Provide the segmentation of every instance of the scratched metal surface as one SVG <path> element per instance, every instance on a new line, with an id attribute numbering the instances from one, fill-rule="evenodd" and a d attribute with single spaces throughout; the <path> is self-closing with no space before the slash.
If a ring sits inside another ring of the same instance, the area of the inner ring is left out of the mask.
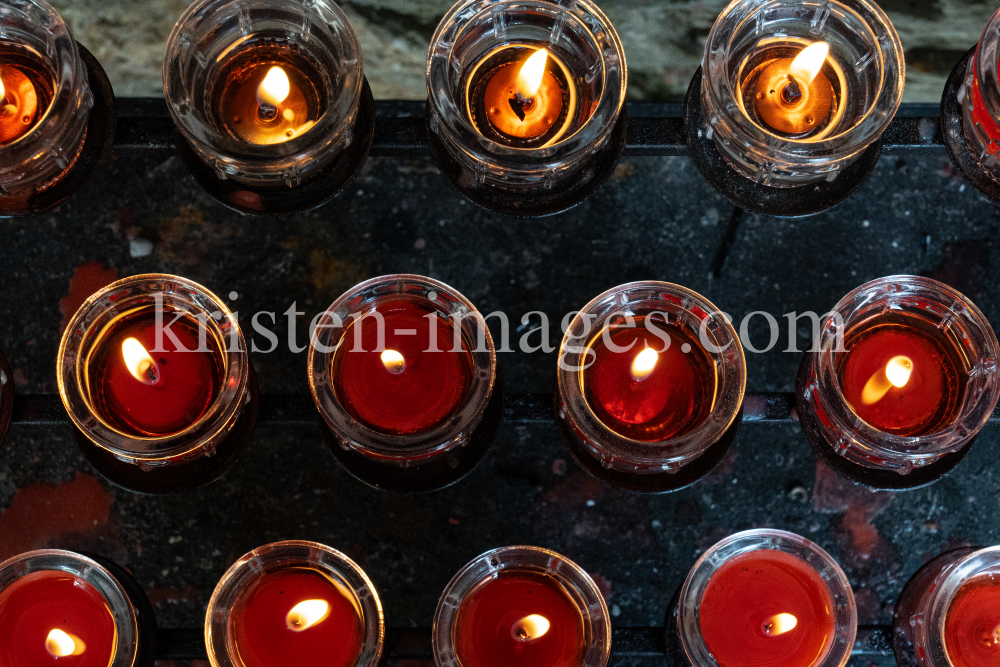
<path id="1" fill-rule="evenodd" d="M 351 190 L 320 210 L 282 220 L 243 218 L 202 194 L 170 153 L 120 156 L 105 167 L 90 188 L 57 212 L 30 220 L 0 221 L 0 337 L 20 393 L 55 392 L 54 364 L 61 324 L 92 283 L 141 272 L 166 271 L 198 280 L 223 296 L 235 290 L 245 327 L 255 311 L 277 312 L 278 352 L 252 354 L 264 394 L 306 393 L 304 353 L 288 351 L 283 313 L 295 302 L 301 312 L 297 347 L 305 343 L 304 322 L 355 282 L 388 272 L 422 272 L 456 286 L 484 311 L 505 310 L 513 323 L 514 343 L 540 319 L 517 329 L 522 314 L 541 310 L 555 323 L 604 289 L 633 279 L 665 279 L 696 289 L 739 320 L 753 310 L 773 313 L 781 325 L 781 341 L 771 352 L 747 355 L 751 391 L 791 391 L 800 354 L 789 352 L 784 312 L 826 309 L 861 282 L 891 273 L 916 273 L 940 278 L 973 298 L 995 325 L 1000 324 L 998 212 L 951 171 L 942 149 L 883 159 L 870 182 L 836 210 L 797 222 L 739 213 L 703 182 L 687 157 L 629 157 L 592 199 L 569 213 L 538 221 L 507 219 L 476 208 L 451 189 L 427 159 L 372 158 Z M 488 460 L 460 485 L 432 495 L 402 496 L 373 492 L 341 471 L 313 426 L 261 426 L 244 458 L 218 484 L 186 496 L 150 499 L 111 489 L 82 461 L 67 427 L 14 426 L 0 450 L 0 557 L 44 546 L 94 550 L 125 564 L 150 593 L 163 627 L 198 627 L 214 584 L 232 561 L 254 546 L 280 539 L 313 539 L 344 550 L 364 566 L 382 595 L 389 627 L 429 627 L 438 595 L 454 572 L 482 550 L 525 542 L 557 549 L 596 574 L 619 626 L 661 625 L 668 601 L 701 550 L 732 531 L 765 525 L 796 531 L 818 542 L 842 562 L 856 590 L 861 624 L 889 623 L 894 601 L 909 575 L 931 556 L 957 544 L 999 544 L 997 425 L 987 426 L 969 457 L 952 476 L 923 491 L 877 495 L 849 486 L 818 463 L 797 427 L 747 424 L 722 469 L 687 491 L 652 498 L 613 490 L 590 478 L 570 460 L 551 424 L 505 426 Z M 501 353 L 508 388 L 516 392 L 549 392 L 555 377 L 555 353 Z M 766 322 L 758 315 L 749 329 L 757 346 L 766 345 Z M 865 656 L 853 665 L 890 665 L 891 659 Z M 805 329 L 797 337 L 800 349 L 809 341 Z"/>

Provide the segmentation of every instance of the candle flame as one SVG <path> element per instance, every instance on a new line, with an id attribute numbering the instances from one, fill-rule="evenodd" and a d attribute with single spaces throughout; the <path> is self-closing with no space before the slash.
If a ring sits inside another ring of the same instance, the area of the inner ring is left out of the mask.
<path id="1" fill-rule="evenodd" d="M 993 631 L 993 641 L 994 645 L 1000 645 L 1000 625 L 997 625 Z"/>
<path id="2" fill-rule="evenodd" d="M 529 57 L 520 70 L 517 81 L 518 88 L 517 92 L 522 98 L 529 99 L 534 97 L 541 85 L 547 63 L 548 53 L 546 49 L 537 50 L 531 57 Z"/>
<path id="3" fill-rule="evenodd" d="M 122 352 L 124 361 L 128 370 L 135 379 L 145 384 L 154 384 L 158 378 L 158 369 L 156 363 L 143 346 L 136 338 L 131 337 L 122 342 Z"/>
<path id="4" fill-rule="evenodd" d="M 403 355 L 395 350 L 387 349 L 381 353 L 381 360 L 387 371 L 395 375 L 402 373 L 405 368 L 405 359 Z"/>
<path id="5" fill-rule="evenodd" d="M 270 67 L 270 69 L 258 88 L 257 95 L 258 104 L 276 107 L 282 103 L 288 96 L 290 92 L 290 83 L 287 75 L 283 69 L 278 66 Z"/>
<path id="6" fill-rule="evenodd" d="M 886 365 L 884 371 L 876 372 L 867 382 L 862 392 L 862 400 L 865 405 L 871 405 L 881 400 L 892 387 L 902 388 L 907 384 L 911 376 L 913 368 L 913 363 L 911 359 L 905 356 L 894 356 Z"/>
<path id="7" fill-rule="evenodd" d="M 79 638 L 69 634 L 59 629 L 52 629 L 48 635 L 45 642 L 45 648 L 48 653 L 55 658 L 80 655 L 85 652 L 85 645 Z"/>
<path id="8" fill-rule="evenodd" d="M 512 633 L 515 639 L 522 641 L 530 641 L 544 636 L 549 630 L 551 626 L 549 621 L 546 617 L 536 614 L 532 614 L 521 619 L 515 623 L 512 629 Z"/>
<path id="9" fill-rule="evenodd" d="M 5 87 L 3 83 L 2 76 L 0 76 L 0 102 L 4 101 L 5 95 Z"/>
<path id="10" fill-rule="evenodd" d="M 634 359 L 631 366 L 631 375 L 637 381 L 641 381 L 647 378 L 652 372 L 658 360 L 658 355 L 656 351 L 646 346 Z"/>
<path id="11" fill-rule="evenodd" d="M 286 624 L 289 629 L 296 632 L 301 632 L 325 620 L 329 613 L 330 607 L 327 601 L 315 599 L 301 602 L 294 606 L 288 613 L 286 617 Z"/>
<path id="12" fill-rule="evenodd" d="M 807 85 L 812 82 L 820 71 L 827 57 L 829 50 L 829 45 L 825 42 L 817 42 L 807 47 L 798 54 L 791 64 L 789 74 Z"/>
<path id="13" fill-rule="evenodd" d="M 779 613 L 765 620 L 762 627 L 764 634 L 773 637 L 782 635 L 794 629 L 797 625 L 797 619 L 794 615 L 787 613 Z"/>

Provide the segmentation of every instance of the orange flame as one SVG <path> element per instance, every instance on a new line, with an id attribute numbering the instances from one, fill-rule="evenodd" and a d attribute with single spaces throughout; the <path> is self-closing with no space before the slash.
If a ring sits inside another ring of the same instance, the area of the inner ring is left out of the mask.
<path id="1" fill-rule="evenodd" d="M 288 96 L 290 92 L 290 83 L 287 75 L 283 69 L 278 66 L 271 67 L 264 79 L 258 87 L 257 94 L 257 98 L 258 104 L 276 107 L 282 103 Z"/>
<path id="2" fill-rule="evenodd" d="M 381 360 L 387 371 L 395 375 L 402 373 L 405 369 L 405 359 L 402 354 L 395 350 L 387 349 L 381 353 Z"/>
<path id="3" fill-rule="evenodd" d="M 48 635 L 45 642 L 45 648 L 48 653 L 55 658 L 80 655 L 85 652 L 86 648 L 82 640 L 59 629 L 52 629 Z"/>
<path id="4" fill-rule="evenodd" d="M 646 347 L 635 357 L 631 365 L 631 375 L 637 381 L 641 381 L 647 378 L 651 374 L 655 367 L 658 360 L 658 355 L 656 351 L 650 348 Z"/>
<path id="5" fill-rule="evenodd" d="M 541 85 L 545 71 L 548 57 L 548 52 L 544 49 L 536 51 L 531 57 L 529 57 L 520 70 L 517 81 L 518 88 L 517 92 L 522 98 L 529 99 L 534 97 Z"/>
<path id="6" fill-rule="evenodd" d="M 902 388 L 907 384 L 911 376 L 913 368 L 913 363 L 911 359 L 905 356 L 894 356 L 886 365 L 884 370 L 876 372 L 867 382 L 862 392 L 862 402 L 866 405 L 871 405 L 881 400 L 892 387 Z"/>
<path id="7" fill-rule="evenodd" d="M 330 606 L 325 600 L 314 599 L 301 602 L 294 606 L 288 613 L 286 617 L 286 624 L 289 629 L 296 632 L 301 632 L 325 620 L 329 614 Z"/>
<path id="8" fill-rule="evenodd" d="M 789 74 L 807 85 L 812 82 L 820 71 L 828 55 L 829 49 L 829 45 L 825 42 L 817 42 L 807 47 L 800 52 L 792 62 L 790 67 Z"/>
<path id="9" fill-rule="evenodd" d="M 130 373 L 139 381 L 145 384 L 154 384 L 159 377 L 158 368 L 155 362 L 148 352 L 136 338 L 131 337 L 122 342 L 123 359 Z"/>
<path id="10" fill-rule="evenodd" d="M 515 639 L 525 642 L 540 638 L 548 632 L 551 626 L 549 621 L 546 617 L 536 614 L 532 614 L 517 621 L 512 629 L 512 633 Z"/>
<path id="11" fill-rule="evenodd" d="M 765 620 L 762 627 L 764 634 L 773 637 L 782 635 L 794 629 L 797 625 L 797 619 L 794 615 L 787 613 L 779 613 Z"/>

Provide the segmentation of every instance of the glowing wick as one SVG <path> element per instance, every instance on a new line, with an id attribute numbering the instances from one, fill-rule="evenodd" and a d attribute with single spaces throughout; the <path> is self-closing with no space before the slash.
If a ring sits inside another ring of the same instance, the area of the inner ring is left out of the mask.
<path id="1" fill-rule="evenodd" d="M 897 356 L 890 359 L 883 371 L 876 372 L 867 382 L 862 392 L 862 402 L 866 405 L 871 405 L 881 400 L 893 386 L 901 388 L 907 384 L 912 374 L 913 362 L 907 356 Z"/>
<path id="2" fill-rule="evenodd" d="M 641 381 L 647 378 L 653 371 L 658 359 L 658 355 L 656 351 L 647 347 L 640 352 L 636 356 L 631 365 L 631 376 L 637 381 Z"/>
<path id="3" fill-rule="evenodd" d="M 328 603 L 324 600 L 315 599 L 301 602 L 293 607 L 288 613 L 286 617 L 286 624 L 289 629 L 296 632 L 301 632 L 325 620 L 329 613 L 330 608 Z"/>
<path id="4" fill-rule="evenodd" d="M 52 629 L 48 635 L 45 642 L 46 651 L 54 658 L 81 655 L 85 650 L 85 645 L 80 639 L 58 629 Z"/>
<path id="5" fill-rule="evenodd" d="M 281 67 L 275 66 L 270 69 L 258 88 L 257 92 L 258 112 L 261 117 L 267 120 L 271 120 L 277 116 L 277 108 L 288 96 L 290 92 L 290 83 L 287 75 Z"/>
<path id="6" fill-rule="evenodd" d="M 387 371 L 395 375 L 401 374 L 405 368 L 405 359 L 402 354 L 395 350 L 387 349 L 381 353 L 381 360 Z"/>
<path id="7" fill-rule="evenodd" d="M 533 614 L 523 618 L 516 622 L 512 628 L 512 634 L 515 639 L 525 642 L 540 638 L 546 634 L 550 628 L 550 622 L 544 616 Z"/>
<path id="8" fill-rule="evenodd" d="M 797 619 L 794 615 L 786 613 L 779 613 L 765 620 L 762 626 L 762 630 L 765 635 L 773 637 L 782 635 L 794 629 L 797 625 Z"/>
<path id="9" fill-rule="evenodd" d="M 159 378 L 158 366 L 140 342 L 135 338 L 129 337 L 122 344 L 122 351 L 125 364 L 132 376 L 142 383 L 149 385 L 155 384 Z"/>

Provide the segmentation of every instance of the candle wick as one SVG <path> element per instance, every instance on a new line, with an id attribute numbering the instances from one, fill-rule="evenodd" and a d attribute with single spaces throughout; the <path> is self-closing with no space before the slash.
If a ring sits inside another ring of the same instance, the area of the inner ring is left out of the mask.
<path id="1" fill-rule="evenodd" d="M 526 111 L 530 111 L 534 104 L 534 98 L 524 99 L 518 91 L 509 99 L 509 103 L 512 109 L 521 121 L 525 120 Z"/>
<path id="2" fill-rule="evenodd" d="M 796 79 L 790 74 L 786 75 L 788 83 L 781 91 L 782 101 L 788 105 L 793 105 L 799 102 L 803 96 L 802 91 Z"/>
<path id="3" fill-rule="evenodd" d="M 278 111 L 277 107 L 267 104 L 258 104 L 258 115 L 261 120 L 266 121 L 270 121 L 276 118 Z"/>

